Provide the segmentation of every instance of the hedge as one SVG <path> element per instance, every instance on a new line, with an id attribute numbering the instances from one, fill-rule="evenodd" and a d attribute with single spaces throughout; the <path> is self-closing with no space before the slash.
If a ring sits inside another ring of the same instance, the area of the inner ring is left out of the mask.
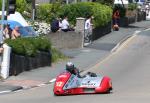
<path id="1" fill-rule="evenodd" d="M 75 25 L 76 21 L 76 18 L 80 17 L 84 17 L 85 18 L 90 15 L 93 15 L 94 17 L 94 26 L 97 27 L 102 26 L 106 24 L 111 21 L 112 15 L 112 8 L 110 6 L 99 4 L 101 3 L 87 2 L 79 2 L 79 3 L 64 5 L 59 4 L 61 3 L 47 4 L 41 4 L 37 9 L 37 13 L 38 17 L 36 17 L 40 20 L 43 20 L 49 23 L 50 22 L 51 22 L 53 18 L 58 17 L 58 16 L 62 18 L 65 16 L 68 16 L 69 22 L 73 25 Z"/>
<path id="2" fill-rule="evenodd" d="M 51 44 L 49 40 L 47 38 L 43 37 L 34 37 L 32 38 L 18 38 L 13 40 L 11 39 L 6 39 L 5 42 L 6 43 L 11 47 L 12 47 L 12 51 L 17 54 L 21 55 L 30 56 L 35 56 L 37 51 L 40 50 L 45 51 L 49 51 L 51 48 Z"/>
<path id="3" fill-rule="evenodd" d="M 36 15 L 37 19 L 41 21 L 41 20 L 44 21 L 48 22 L 48 23 L 52 21 L 54 18 L 58 16 L 58 12 L 61 8 L 61 4 L 56 2 L 57 3 L 49 4 L 42 4 L 37 7 L 36 11 Z"/>
<path id="4" fill-rule="evenodd" d="M 51 43 L 46 37 L 42 36 L 38 37 L 34 37 L 26 38 L 18 38 L 13 40 L 11 39 L 6 39 L 5 42 L 6 43 L 12 48 L 12 52 L 17 55 L 20 55 L 30 57 L 36 57 L 39 51 L 43 51 L 49 53 L 49 51 L 52 55 L 52 62 L 58 62 L 56 61 L 67 59 L 67 57 L 60 52 L 60 51 L 56 49 L 51 47 Z"/>

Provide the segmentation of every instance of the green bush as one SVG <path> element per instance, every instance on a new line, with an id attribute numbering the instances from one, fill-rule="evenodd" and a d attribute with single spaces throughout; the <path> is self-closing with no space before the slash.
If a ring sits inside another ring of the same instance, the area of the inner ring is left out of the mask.
<path id="1" fill-rule="evenodd" d="M 73 4 L 64 5 L 60 5 L 62 4 L 55 2 L 57 3 L 49 4 L 43 4 L 39 5 L 39 7 L 37 9 L 37 19 L 45 21 L 49 23 L 50 22 L 54 19 L 52 18 L 58 17 L 58 16 L 62 18 L 65 16 L 68 16 L 69 22 L 73 25 L 75 25 L 76 22 L 76 18 L 80 17 L 84 17 L 85 18 L 90 15 L 93 15 L 94 17 L 94 25 L 95 27 L 100 26 L 102 26 L 106 24 L 111 21 L 112 14 L 112 10 L 111 7 L 107 6 L 108 5 L 103 5 L 99 3 L 87 2 L 81 2 Z"/>
<path id="2" fill-rule="evenodd" d="M 5 40 L 6 43 L 11 47 L 12 47 L 12 51 L 17 54 L 22 55 L 31 56 L 35 56 L 37 51 L 40 50 L 49 51 L 51 48 L 51 44 L 49 40 L 44 37 L 36 37 L 31 38 L 18 38 L 14 40 L 10 39 Z"/>
<path id="3" fill-rule="evenodd" d="M 64 5 L 60 11 L 59 12 L 60 17 L 64 18 L 62 17 L 67 16 L 68 16 L 68 18 L 71 24 L 75 25 L 76 21 L 76 18 L 79 17 L 87 17 L 88 15 L 92 15 L 92 7 L 86 3 L 78 3 L 76 4 Z"/>
<path id="4" fill-rule="evenodd" d="M 25 49 L 23 47 L 21 41 L 20 43 L 20 39 L 12 40 L 10 39 L 5 40 L 5 42 L 12 48 L 12 52 L 13 52 L 20 55 L 25 55 Z"/>
<path id="5" fill-rule="evenodd" d="M 37 18 L 38 20 L 42 20 L 48 22 L 48 23 L 52 21 L 57 15 L 58 17 L 58 12 L 61 8 L 61 4 L 57 2 L 56 3 L 50 4 L 42 4 L 38 6 L 36 12 Z"/>
<path id="6" fill-rule="evenodd" d="M 37 19 L 43 20 L 44 21 L 49 22 L 51 18 L 51 17 L 50 13 L 51 15 L 52 4 L 42 4 L 38 6 L 37 9 L 36 13 L 37 17 Z"/>
<path id="7" fill-rule="evenodd" d="M 106 24 L 111 21 L 112 17 L 112 9 L 108 6 L 100 4 L 95 3 L 91 3 L 92 8 L 93 6 L 92 12 L 93 10 L 94 22 L 93 20 L 95 27 L 107 25 Z"/>
<path id="8" fill-rule="evenodd" d="M 64 5 L 60 11 L 59 10 L 60 14 L 58 15 L 63 16 L 68 16 L 69 20 L 71 24 L 75 25 L 76 19 L 78 17 L 85 17 L 85 18 L 90 15 L 93 15 L 94 17 L 94 25 L 95 27 L 100 26 L 102 26 L 106 24 L 111 21 L 112 14 L 112 10 L 111 7 L 105 5 L 99 4 L 101 3 L 85 2 L 81 2 L 79 3 L 67 5 Z"/>
<path id="9" fill-rule="evenodd" d="M 31 42 L 26 38 L 21 38 L 17 40 L 20 40 L 20 42 L 25 51 L 24 52 L 26 56 L 35 56 L 36 54 L 37 49 L 35 47 L 32 43 L 33 42 Z"/>
<path id="10" fill-rule="evenodd" d="M 25 11 L 27 3 L 26 0 L 16 0 L 16 11 L 21 12 L 19 13 L 23 13 Z"/>

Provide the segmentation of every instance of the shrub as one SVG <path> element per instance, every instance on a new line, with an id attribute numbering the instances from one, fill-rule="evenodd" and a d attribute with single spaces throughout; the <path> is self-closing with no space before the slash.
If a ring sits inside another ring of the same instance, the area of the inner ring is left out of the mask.
<path id="1" fill-rule="evenodd" d="M 36 15 L 37 19 L 45 21 L 49 23 L 50 22 L 57 16 L 58 16 L 58 12 L 61 8 L 61 4 L 57 2 L 56 3 L 50 4 L 42 4 L 37 7 L 37 8 L 36 14 L 37 16 Z"/>
<path id="2" fill-rule="evenodd" d="M 51 44 L 49 40 L 44 37 L 35 37 L 31 38 L 18 38 L 14 40 L 10 39 L 5 40 L 6 43 L 11 47 L 12 47 L 12 51 L 17 54 L 22 55 L 31 56 L 35 56 L 37 51 L 38 50 L 49 51 L 51 48 Z"/>
<path id="3" fill-rule="evenodd" d="M 92 7 L 86 3 L 79 3 L 75 4 L 72 4 L 63 6 L 63 8 L 59 11 L 60 13 L 59 12 L 60 17 L 64 18 L 62 17 L 67 16 L 68 16 L 68 18 L 71 24 L 75 25 L 76 19 L 78 17 L 85 17 L 89 15 L 92 15 Z"/>
<path id="4" fill-rule="evenodd" d="M 16 11 L 21 12 L 19 13 L 23 13 L 25 10 L 27 4 L 26 0 L 16 0 Z"/>
<path id="5" fill-rule="evenodd" d="M 67 57 L 61 53 L 61 52 L 54 48 L 51 48 L 51 43 L 46 37 L 42 36 L 38 37 L 24 38 L 18 38 L 14 40 L 10 39 L 6 39 L 5 42 L 6 43 L 12 48 L 12 52 L 14 52 L 16 54 L 26 56 L 35 56 L 38 50 L 41 51 L 41 50 L 44 51 L 49 52 L 51 49 L 52 57 L 52 62 L 56 62 L 62 59 L 66 59 Z"/>
<path id="6" fill-rule="evenodd" d="M 25 55 L 25 49 L 23 47 L 21 41 L 20 43 L 20 39 L 12 40 L 10 39 L 5 40 L 5 42 L 12 48 L 12 52 L 13 52 L 20 55 Z"/>
<path id="7" fill-rule="evenodd" d="M 92 12 L 93 10 L 94 22 L 93 20 L 95 27 L 106 25 L 109 21 L 110 22 L 112 18 L 112 9 L 108 6 L 100 4 L 95 3 L 91 3 L 92 8 L 93 6 Z"/>
<path id="8" fill-rule="evenodd" d="M 36 13 L 37 17 L 37 19 L 44 20 L 42 21 L 46 20 L 44 21 L 49 22 L 51 18 L 51 17 L 50 13 L 51 15 L 52 4 L 42 4 L 38 6 L 37 9 Z"/>

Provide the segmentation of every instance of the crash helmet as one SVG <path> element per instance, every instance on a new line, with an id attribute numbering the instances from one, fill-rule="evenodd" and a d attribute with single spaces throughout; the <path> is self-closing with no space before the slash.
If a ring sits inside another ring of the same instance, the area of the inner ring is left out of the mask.
<path id="1" fill-rule="evenodd" d="M 72 72 L 75 68 L 74 64 L 71 62 L 67 62 L 66 66 L 66 70 L 70 72 Z"/>

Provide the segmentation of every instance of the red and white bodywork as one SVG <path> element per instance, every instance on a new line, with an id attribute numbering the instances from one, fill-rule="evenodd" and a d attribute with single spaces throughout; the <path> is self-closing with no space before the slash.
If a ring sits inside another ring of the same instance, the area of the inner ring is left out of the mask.
<path id="1" fill-rule="evenodd" d="M 111 79 L 109 77 L 105 76 L 96 76 L 92 77 L 88 75 L 84 76 L 86 77 L 80 78 L 79 77 L 75 75 L 70 73 L 71 72 L 65 72 L 63 73 L 62 73 L 58 76 L 57 76 L 54 86 L 54 90 L 53 90 L 55 95 L 69 95 L 80 94 L 99 93 L 107 93 L 111 91 L 112 90 L 112 86 Z"/>

